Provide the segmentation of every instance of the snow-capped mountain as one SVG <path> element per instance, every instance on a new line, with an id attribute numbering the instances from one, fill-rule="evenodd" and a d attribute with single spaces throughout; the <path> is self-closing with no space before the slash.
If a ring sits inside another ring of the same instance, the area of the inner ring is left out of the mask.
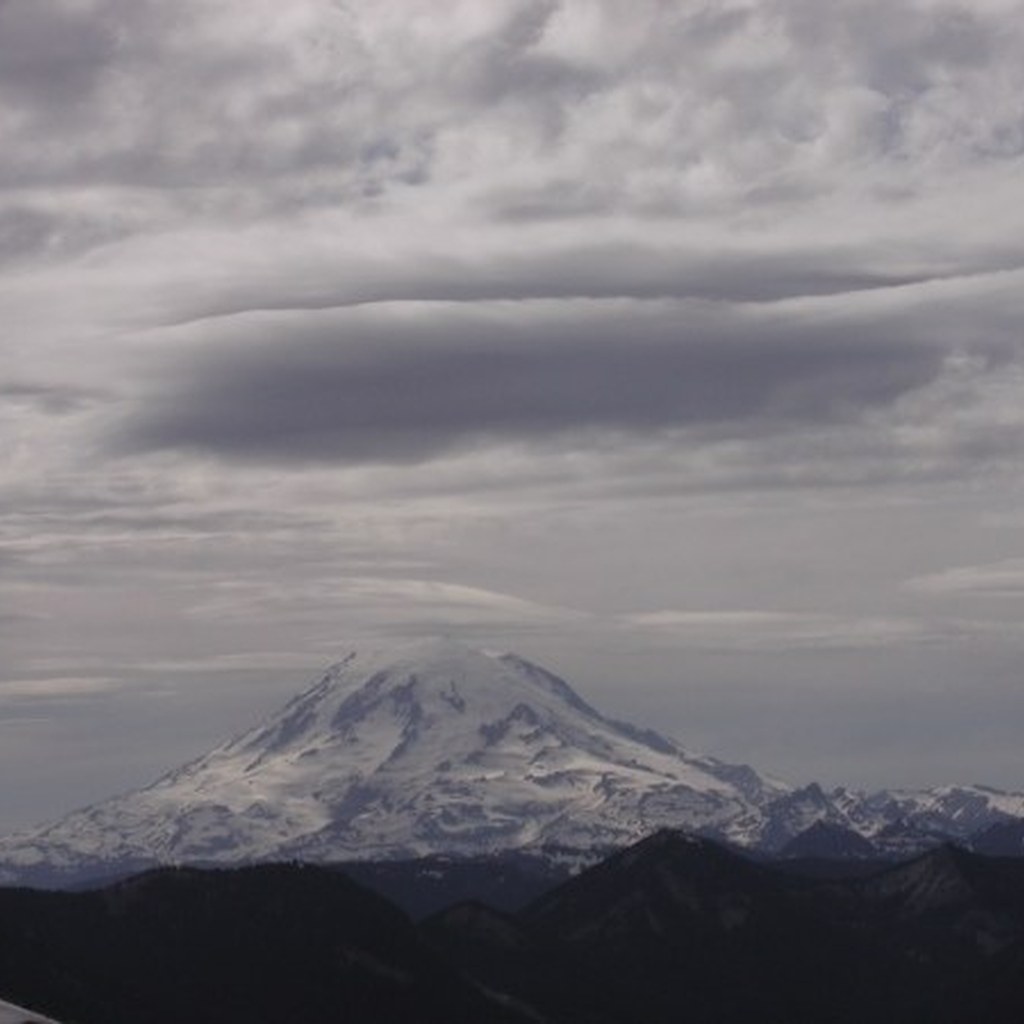
<path id="1" fill-rule="evenodd" d="M 87 866 L 188 862 L 232 862 L 292 858 L 318 861 L 418 856 L 430 853 L 474 854 L 512 848 L 554 846 L 599 851 L 629 843 L 668 823 L 735 837 L 760 826 L 760 807 L 788 789 L 746 768 L 688 754 L 669 739 L 603 718 L 558 677 L 514 655 L 477 652 L 447 640 L 433 640 L 377 652 L 352 652 L 266 722 L 145 788 L 76 812 L 53 825 L 0 841 L 0 868 L 13 873 L 39 866 L 78 871 Z"/>
<path id="2" fill-rule="evenodd" d="M 770 852 L 800 850 L 802 856 L 815 852 L 815 837 L 821 838 L 820 856 L 833 847 L 840 831 L 868 841 L 876 854 L 893 857 L 911 856 L 937 844 L 950 841 L 969 846 L 988 828 L 1024 819 L 1024 794 L 1010 793 L 979 785 L 946 786 L 917 790 L 881 790 L 870 794 L 841 787 L 828 791 L 814 783 L 786 794 L 765 807 L 765 825 L 753 844 Z M 851 849 L 867 849 L 856 842 L 849 844 Z"/>
<path id="3" fill-rule="evenodd" d="M 474 651 L 449 640 L 430 640 L 381 651 L 353 651 L 267 721 L 143 789 L 97 804 L 43 827 L 0 840 L 0 881 L 47 880 L 137 868 L 157 863 L 236 863 L 288 858 L 316 861 L 403 858 L 432 854 L 475 855 L 514 849 L 581 851 L 594 857 L 665 827 L 678 828 L 774 852 L 819 823 L 859 834 L 881 851 L 905 852 L 941 838 L 962 838 L 1002 821 L 1024 817 L 1024 797 L 973 787 L 867 796 L 840 789 L 827 793 L 816 785 L 795 789 L 748 768 L 689 753 L 670 738 L 606 718 L 582 700 L 563 680 L 515 655 Z"/>

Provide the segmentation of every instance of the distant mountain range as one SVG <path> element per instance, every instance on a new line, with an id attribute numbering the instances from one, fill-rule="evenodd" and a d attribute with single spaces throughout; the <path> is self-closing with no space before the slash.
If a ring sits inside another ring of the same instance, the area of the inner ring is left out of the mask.
<path id="1" fill-rule="evenodd" d="M 663 828 L 678 829 L 774 856 L 900 857 L 952 840 L 993 853 L 1024 853 L 1024 795 L 975 786 L 870 793 L 791 786 L 744 766 L 690 753 L 669 737 L 604 717 L 554 674 L 513 654 L 479 652 L 447 640 L 430 640 L 380 651 L 353 651 L 267 721 L 148 786 L 70 814 L 58 822 L 0 839 L 0 882 L 63 885 L 163 864 L 231 865 L 288 860 L 315 862 L 403 859 L 435 855 L 474 857 L 515 850 L 573 864 L 589 863 Z"/>

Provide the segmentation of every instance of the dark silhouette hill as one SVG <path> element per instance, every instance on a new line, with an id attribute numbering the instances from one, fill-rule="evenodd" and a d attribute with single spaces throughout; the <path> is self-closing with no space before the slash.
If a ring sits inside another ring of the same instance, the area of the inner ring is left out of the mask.
<path id="1" fill-rule="evenodd" d="M 831 874 L 819 859 L 805 872 L 798 862 L 763 863 L 709 840 L 664 830 L 553 887 L 520 910 L 496 909 L 477 899 L 457 902 L 415 925 L 403 911 L 332 866 L 272 865 L 234 869 L 160 869 L 86 893 L 0 889 L 0 997 L 37 1008 L 65 1024 L 371 1024 L 384 1020 L 413 1024 L 512 1024 L 529 1021 L 551 1024 L 955 1024 L 1017 1024 L 1024 1001 L 1024 859 L 986 857 L 947 845 L 908 861 L 853 875 L 842 860 Z M 379 878 L 415 902 L 417 883 L 424 882 L 427 902 L 446 891 L 486 892 L 492 874 L 496 892 L 520 897 L 540 880 L 483 860 L 445 875 L 436 860 L 385 865 Z M 361 865 L 372 880 L 375 865 Z"/>
<path id="2" fill-rule="evenodd" d="M 495 1002 L 427 947 L 406 915 L 381 898 L 334 871 L 289 865 L 218 871 L 160 869 L 91 893 L 63 893 L 0 889 L 0 993 L 15 1002 L 40 1008 L 67 1024 L 278 1024 L 336 1024 L 340 1021 L 400 1021 L 412 1024 L 476 1024 L 480 1021 L 518 1022 L 524 1018 Z"/>

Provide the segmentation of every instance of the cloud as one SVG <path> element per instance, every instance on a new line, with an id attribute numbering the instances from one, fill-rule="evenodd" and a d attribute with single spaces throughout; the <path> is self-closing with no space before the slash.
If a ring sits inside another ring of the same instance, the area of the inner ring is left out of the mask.
<path id="1" fill-rule="evenodd" d="M 0 612 L 0 634 L 14 634 L 23 629 L 29 624 L 39 621 L 39 617 L 18 612 Z M 0 565 L 4 565 L 7 560 L 0 551 Z"/>
<path id="2" fill-rule="evenodd" d="M 779 206 L 844 189 L 850 162 L 882 172 L 872 187 L 915 190 L 927 163 L 949 168 L 974 160 L 1015 158 L 1024 147 L 1016 105 L 1023 76 L 1017 60 L 1021 30 L 1003 8 L 961 4 L 851 1 L 824 9 L 804 0 L 707 5 L 638 3 L 626 28 L 616 5 L 590 0 L 562 4 L 524 0 L 448 4 L 426 17 L 399 0 L 357 7 L 300 0 L 281 6 L 179 0 L 173 11 L 153 0 L 7 0 L 0 9 L 0 71 L 12 134 L 0 162 L 0 182 L 19 187 L 46 183 L 130 190 L 169 187 L 166 210 L 235 215 L 295 207 L 372 209 L 412 191 L 474 207 L 481 218 L 573 218 L 596 211 L 654 217 L 672 212 L 701 217 L 749 198 Z"/>
<path id="3" fill-rule="evenodd" d="M 4 404 L 15 405 L 30 405 L 49 415 L 61 415 L 74 412 L 102 401 L 102 395 L 93 391 L 60 385 L 40 383 L 18 383 L 11 382 L 0 384 L 0 410 Z"/>
<path id="4" fill-rule="evenodd" d="M 992 563 L 951 568 L 912 579 L 906 584 L 910 589 L 921 593 L 939 596 L 948 595 L 965 595 L 1000 598 L 1015 598 L 1024 597 L 1024 558 L 1011 558 Z"/>
<path id="5" fill-rule="evenodd" d="M 907 687 L 958 690 L 965 678 L 1017 695 L 1010 664 L 1020 644 L 990 602 L 987 622 L 935 620 L 936 595 L 1016 594 L 1013 535 L 978 532 L 983 516 L 1017 516 L 1024 423 L 1024 205 L 1021 200 L 1024 8 L 1018 0 L 725 0 L 704 4 L 603 0 L 453 0 L 449 3 L 211 0 L 0 0 L 0 473 L 0 627 L 11 680 L 130 678 L 87 724 L 98 747 L 163 728 L 169 752 L 207 726 L 210 699 L 234 722 L 234 704 L 353 635 L 458 630 L 469 639 L 565 654 L 618 693 L 623 679 L 664 678 L 676 711 L 681 673 L 746 748 L 753 690 L 775 709 L 768 734 L 813 692 L 848 690 L 865 726 L 894 734 L 893 764 L 912 756 L 896 725 Z M 151 687 L 182 693 L 175 720 L 140 699 Z M 81 731 L 86 703 L 44 709 Z M 921 713 L 921 754 L 944 724 Z M 864 686 L 890 701 L 872 718 Z M 24 756 L 51 758 L 33 739 Z"/>
<path id="6" fill-rule="evenodd" d="M 193 673 L 206 676 L 235 672 L 301 671 L 309 672 L 317 668 L 316 657 L 309 652 L 275 651 L 252 649 L 245 652 L 214 654 L 203 657 L 177 657 L 168 661 L 149 660 L 126 668 L 140 676 L 179 675 L 185 673 Z M 157 696 L 167 694 L 167 690 L 150 690 Z"/>
<path id="7" fill-rule="evenodd" d="M 240 458 L 366 462 L 422 461 L 467 444 L 588 432 L 649 434 L 678 427 L 773 432 L 800 425 L 850 421 L 934 380 L 942 368 L 941 351 L 908 338 L 852 336 L 839 325 L 826 330 L 795 318 L 754 322 L 684 305 L 620 306 L 594 304 L 557 310 L 519 305 L 475 310 L 422 307 L 388 315 L 255 318 L 234 329 L 245 341 L 215 356 L 197 355 L 180 380 L 137 412 L 124 429 L 123 446 L 130 450 L 189 449 Z"/>
<path id="8" fill-rule="evenodd" d="M 333 629 L 324 642 L 336 645 L 338 624 L 344 623 L 349 633 L 389 632 L 404 635 L 419 633 L 436 634 L 453 628 L 463 631 L 475 629 L 515 632 L 569 625 L 586 619 L 584 614 L 568 608 L 552 606 L 483 588 L 426 579 L 345 575 L 332 580 L 291 584 L 281 581 L 262 583 L 222 583 L 209 596 L 194 603 L 188 613 L 191 617 L 223 623 L 271 615 L 279 621 L 297 621 Z"/>
<path id="9" fill-rule="evenodd" d="M 623 617 L 622 625 L 673 637 L 674 641 L 692 650 L 757 652 L 848 651 L 899 648 L 949 640 L 959 633 L 947 623 L 932 624 L 909 618 L 860 617 L 829 614 L 759 610 L 709 611 L 663 610 L 656 612 L 635 614 Z"/>
<path id="10" fill-rule="evenodd" d="M 489 244 L 477 242 L 470 256 L 453 247 L 405 242 L 385 258 L 357 249 L 329 247 L 330 260 L 310 257 L 326 241 L 321 235 L 303 236 L 301 245 L 287 252 L 287 273 L 275 257 L 266 269 L 251 266 L 229 287 L 221 285 L 216 296 L 208 296 L 201 280 L 190 281 L 191 296 L 183 296 L 176 323 L 210 320 L 257 311 L 305 312 L 410 302 L 471 304 L 498 301 L 604 299 L 704 299 L 744 304 L 892 288 L 941 279 L 955 273 L 947 266 L 905 265 L 851 245 L 811 243 L 791 253 L 776 246 L 735 251 L 725 242 L 712 252 L 662 242 L 658 237 L 630 240 L 534 238 L 534 248 L 526 255 L 502 235 Z M 251 239 L 255 246 L 272 245 L 273 237 Z M 212 248 L 218 241 L 214 236 L 206 241 Z"/>
<path id="11" fill-rule="evenodd" d="M 0 702 L 9 701 L 41 701 L 85 697 L 107 693 L 121 688 L 123 683 L 113 679 L 94 677 L 65 676 L 63 677 L 5 680 L 0 681 Z"/>
<path id="12" fill-rule="evenodd" d="M 85 102 L 96 90 L 101 72 L 114 56 L 117 44 L 116 27 L 111 16 L 112 4 L 57 0 L 44 4 L 13 0 L 5 0 L 0 5 L 0 84 L 7 102 L 37 110 L 44 108 L 52 115 Z"/>

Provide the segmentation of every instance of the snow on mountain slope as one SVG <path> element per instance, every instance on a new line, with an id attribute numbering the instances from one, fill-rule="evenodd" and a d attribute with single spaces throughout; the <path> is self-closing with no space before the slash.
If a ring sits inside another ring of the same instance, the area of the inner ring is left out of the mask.
<path id="1" fill-rule="evenodd" d="M 932 825 L 942 831 L 952 831 L 955 835 L 966 837 L 993 823 L 994 819 L 1006 820 L 1024 817 L 1024 793 L 1007 793 L 987 786 L 970 785 L 966 786 L 945 786 L 924 790 L 893 790 L 890 795 L 899 813 L 905 818 L 925 826 Z"/>
<path id="2" fill-rule="evenodd" d="M 404 858 L 432 854 L 471 856 L 512 849 L 577 851 L 594 857 L 668 826 L 771 852 L 783 850 L 806 833 L 801 849 L 845 831 L 864 838 L 881 854 L 912 854 L 945 839 L 963 841 L 991 826 L 1024 818 L 1024 796 L 973 786 L 866 794 L 840 788 L 826 792 L 815 783 L 796 790 L 751 769 L 688 753 L 669 738 L 603 717 L 555 675 L 514 655 L 474 651 L 447 640 L 431 640 L 379 651 L 353 651 L 267 721 L 143 789 L 96 804 L 45 827 L 0 839 L 0 881 L 49 884 L 165 863 L 239 863 L 274 859 L 333 860 Z"/>
<path id="3" fill-rule="evenodd" d="M 56 1021 L 7 1002 L 0 1001 L 0 1024 L 57 1024 Z"/>
<path id="4" fill-rule="evenodd" d="M 894 856 L 914 855 L 938 843 L 950 841 L 970 845 L 972 839 L 994 825 L 1017 821 L 1024 818 L 1024 794 L 1010 793 L 979 785 L 947 786 L 914 790 L 884 790 L 866 793 L 840 787 L 828 792 L 813 784 L 784 795 L 765 808 L 766 823 L 755 843 L 763 849 L 778 850 L 805 831 L 820 824 L 849 830 L 869 841 L 878 854 Z"/>
<path id="5" fill-rule="evenodd" d="M 50 826 L 0 841 L 0 867 L 14 873 L 35 867 L 80 870 L 83 865 L 245 861 L 284 858 L 324 860 L 418 856 L 429 853 L 473 854 L 511 848 L 554 846 L 599 850 L 629 843 L 666 824 L 738 837 L 761 828 L 759 804 L 783 794 L 787 788 L 746 768 L 688 754 L 667 738 L 607 719 L 581 700 L 565 682 L 519 657 L 475 651 L 437 639 L 377 652 L 352 652 L 268 721 L 143 789 L 79 811 Z"/>

